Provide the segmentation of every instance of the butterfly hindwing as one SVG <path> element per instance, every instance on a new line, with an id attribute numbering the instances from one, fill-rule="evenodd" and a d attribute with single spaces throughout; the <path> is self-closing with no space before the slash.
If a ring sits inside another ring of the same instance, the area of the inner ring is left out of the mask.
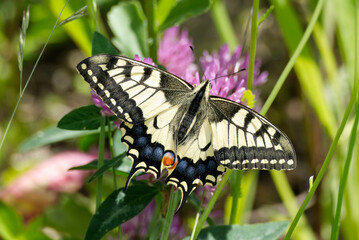
<path id="1" fill-rule="evenodd" d="M 296 168 L 296 162 L 294 150 L 287 136 L 266 119 L 254 111 L 244 106 L 229 100 L 218 97 L 211 96 L 210 100 L 211 110 L 209 114 L 209 120 L 212 127 L 214 155 L 218 162 L 224 166 L 233 169 L 265 169 L 290 170 Z"/>
<path id="2" fill-rule="evenodd" d="M 205 120 L 200 129 L 198 137 L 194 137 L 182 144 L 178 146 L 177 151 L 179 158 L 178 165 L 173 171 L 169 171 L 169 175 L 166 180 L 166 182 L 175 186 L 182 192 L 182 196 L 178 210 L 180 209 L 185 202 L 189 194 L 196 189 L 197 185 L 204 186 L 215 186 L 223 174 L 227 170 L 221 165 L 219 165 L 214 156 L 213 149 L 211 143 L 211 133 L 210 126 L 207 120 Z"/>
<path id="3" fill-rule="evenodd" d="M 177 155 L 177 164 L 174 169 L 168 169 L 168 176 L 165 182 L 173 185 L 181 191 L 182 195 L 178 210 L 182 207 L 190 193 L 199 185 L 205 185 L 214 186 L 225 171 L 224 167 L 218 164 L 214 157 L 213 150 L 211 144 L 211 133 L 208 121 L 205 121 L 200 130 L 201 137 L 192 138 L 183 144 L 176 146 L 174 129 L 174 126 L 178 126 L 176 119 L 176 115 L 182 115 L 178 107 L 174 106 L 168 110 L 165 111 L 153 118 L 147 120 L 142 124 L 133 124 L 125 122 L 121 124 L 122 137 L 122 141 L 126 146 L 128 150 L 128 156 L 132 161 L 132 167 L 126 185 L 127 186 L 132 177 L 139 172 L 151 173 L 157 178 L 159 178 L 164 168 L 162 161 L 163 156 L 168 152 Z"/>

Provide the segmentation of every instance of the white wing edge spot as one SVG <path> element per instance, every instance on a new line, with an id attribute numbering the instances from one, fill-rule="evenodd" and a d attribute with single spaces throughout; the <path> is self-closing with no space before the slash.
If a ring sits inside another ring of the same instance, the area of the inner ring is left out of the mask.
<path id="1" fill-rule="evenodd" d="M 88 66 L 84 63 L 83 64 L 82 62 L 81 67 L 84 71 L 87 67 Z"/>
<path id="2" fill-rule="evenodd" d="M 87 72 L 90 77 L 93 73 L 91 69 L 90 68 Z"/>
<path id="3" fill-rule="evenodd" d="M 135 155 L 137 158 L 139 156 L 139 152 L 135 149 L 131 149 L 130 148 L 129 153 Z"/>
<path id="4" fill-rule="evenodd" d="M 94 83 L 97 83 L 98 81 L 97 77 L 95 76 L 93 76 L 92 79 Z"/>
<path id="5" fill-rule="evenodd" d="M 146 171 L 148 172 L 146 173 L 150 173 L 154 176 L 157 177 L 158 173 L 157 169 L 156 171 L 154 171 L 150 169 Z"/>
<path id="6" fill-rule="evenodd" d="M 211 175 L 207 175 L 206 178 L 206 180 L 208 180 L 212 182 L 215 182 L 216 181 L 215 177 Z"/>
<path id="7" fill-rule="evenodd" d="M 294 163 L 295 162 L 291 159 L 287 161 L 288 166 L 289 165 L 293 165 Z"/>
<path id="8" fill-rule="evenodd" d="M 131 145 L 132 143 L 133 145 L 134 139 L 128 135 L 126 135 L 125 137 L 124 135 L 124 140 L 128 141 Z"/>
<path id="9" fill-rule="evenodd" d="M 154 166 L 150 166 L 149 169 L 151 169 L 155 171 L 157 175 L 158 171 Z"/>
<path id="10" fill-rule="evenodd" d="M 132 122 L 132 120 L 129 114 L 126 112 L 124 115 L 125 119 L 131 122 Z"/>
<path id="11" fill-rule="evenodd" d="M 229 161 L 231 160 L 228 159 L 220 161 L 222 165 L 223 164 L 227 164 L 231 162 Z"/>
<path id="12" fill-rule="evenodd" d="M 284 159 L 280 159 L 279 162 L 279 164 L 284 164 L 286 161 Z"/>
<path id="13" fill-rule="evenodd" d="M 187 182 L 183 181 L 181 182 L 180 183 L 180 184 L 183 188 L 186 193 L 188 189 L 188 187 Z"/>
<path id="14" fill-rule="evenodd" d="M 102 83 L 98 83 L 98 87 L 102 90 L 104 89 L 104 85 Z"/>
<path id="15" fill-rule="evenodd" d="M 174 182 L 172 183 L 178 184 L 179 180 L 175 178 L 171 177 L 173 178 L 169 178 L 169 181 Z"/>
<path id="16" fill-rule="evenodd" d="M 270 164 L 276 164 L 277 162 L 277 160 L 272 160 L 271 159 Z"/>
<path id="17" fill-rule="evenodd" d="M 253 159 L 251 162 L 251 164 L 254 164 L 259 162 L 259 160 L 257 159 Z"/>
<path id="18" fill-rule="evenodd" d="M 110 96 L 110 92 L 107 90 L 104 91 L 104 92 L 107 97 L 109 98 Z"/>
<path id="19" fill-rule="evenodd" d="M 141 162 L 137 164 L 136 167 L 137 168 L 142 167 L 146 168 L 147 166 L 145 162 Z"/>

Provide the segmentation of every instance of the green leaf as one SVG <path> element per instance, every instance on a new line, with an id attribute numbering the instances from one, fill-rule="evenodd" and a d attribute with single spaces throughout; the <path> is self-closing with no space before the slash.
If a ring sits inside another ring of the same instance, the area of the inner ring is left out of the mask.
<path id="1" fill-rule="evenodd" d="M 132 58 L 137 54 L 143 57 L 149 57 L 148 41 L 147 28 L 147 21 L 140 4 L 136 1 L 127 2 L 120 2 L 118 5 L 114 6 L 108 14 L 108 20 L 109 26 L 114 34 L 113 43 L 121 50 L 123 55 Z"/>
<path id="2" fill-rule="evenodd" d="M 92 55 L 101 54 L 108 54 L 117 55 L 118 53 L 118 51 L 116 49 L 106 37 L 100 33 L 96 31 L 95 31 L 93 36 L 92 43 Z"/>
<path id="3" fill-rule="evenodd" d="M 95 161 L 92 161 L 87 164 L 74 167 L 73 167 L 68 170 L 92 170 L 97 169 L 98 160 L 93 160 Z M 111 161 L 109 160 L 104 160 L 104 162 Z"/>
<path id="4" fill-rule="evenodd" d="M 160 31 L 162 31 L 172 26 L 177 25 L 181 23 L 185 20 L 189 18 L 194 16 L 199 15 L 209 10 L 211 4 L 210 0 L 195 0 L 197 1 L 189 0 L 180 0 L 182 1 L 178 1 L 176 5 L 172 8 L 170 12 L 163 22 L 160 22 L 159 32 Z"/>
<path id="5" fill-rule="evenodd" d="M 176 0 L 159 0 L 157 3 L 156 16 L 155 16 L 158 23 L 163 23 L 165 19 L 168 15 L 176 2 Z"/>
<path id="6" fill-rule="evenodd" d="M 0 235 L 1 239 L 16 239 L 16 237 L 20 235 L 24 230 L 24 228 L 22 224 L 22 220 L 20 216 L 11 208 L 0 201 Z"/>
<path id="7" fill-rule="evenodd" d="M 101 238 L 109 231 L 121 224 L 129 220 L 135 216 L 143 210 L 156 195 L 158 192 L 158 188 L 142 185 L 135 185 L 129 186 L 127 190 L 123 188 L 115 191 L 106 198 L 106 199 L 100 206 L 96 213 L 91 220 L 86 235 L 85 240 L 96 240 Z"/>
<path id="8" fill-rule="evenodd" d="M 117 156 L 127 151 L 127 150 L 126 146 L 122 142 L 122 135 L 121 131 L 118 130 L 114 132 L 113 137 L 113 146 L 117 146 L 114 148 L 113 147 L 114 156 Z"/>
<path id="9" fill-rule="evenodd" d="M 60 120 L 58 124 L 58 128 L 69 130 L 91 130 L 98 129 L 100 126 L 100 121 L 102 117 L 100 111 L 101 113 L 101 108 L 99 108 L 94 105 L 90 105 L 82 107 L 81 107 L 74 110 L 67 114 Z"/>
<path id="10" fill-rule="evenodd" d="M 274 222 L 255 224 L 247 225 L 240 226 L 242 225 L 221 225 L 213 226 L 202 229 L 198 236 L 197 240 L 210 240 L 223 239 L 250 240 L 254 239 L 259 240 L 263 239 L 264 240 L 271 240 L 271 239 L 275 240 L 279 238 L 283 234 L 287 227 L 289 223 L 288 221 L 280 221 Z"/>
<path id="11" fill-rule="evenodd" d="M 56 127 L 57 126 L 53 126 L 39 132 L 35 135 L 22 143 L 19 148 L 19 151 L 25 151 L 29 150 L 49 144 L 54 143 L 61 141 L 75 138 L 87 135 L 99 133 L 99 130 L 76 131 L 73 131 L 61 129 Z"/>
<path id="12" fill-rule="evenodd" d="M 98 177 L 102 175 L 105 172 L 113 167 L 117 167 L 120 166 L 123 161 L 123 160 L 126 155 L 126 153 L 124 153 L 112 159 L 105 162 L 100 169 L 99 169 L 92 175 L 88 181 L 88 183 L 92 182 L 94 180 Z"/>

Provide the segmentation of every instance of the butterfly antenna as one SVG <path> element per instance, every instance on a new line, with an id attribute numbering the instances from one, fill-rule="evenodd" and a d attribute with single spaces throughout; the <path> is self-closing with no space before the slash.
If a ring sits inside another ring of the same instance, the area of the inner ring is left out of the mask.
<path id="1" fill-rule="evenodd" d="M 195 60 L 195 62 L 199 68 L 200 77 L 201 76 L 205 77 L 203 78 L 207 80 L 208 79 L 205 75 L 204 71 L 201 65 L 201 64 L 196 56 L 195 51 L 194 53 L 194 49 L 191 45 L 190 48 L 194 56 Z M 200 81 L 201 82 L 202 82 L 201 78 Z"/>
<path id="2" fill-rule="evenodd" d="M 248 33 L 250 25 L 251 19 L 251 17 L 253 13 L 253 9 L 252 7 L 250 14 L 247 19 L 245 30 L 242 39 L 243 37 L 242 42 L 243 42 L 242 47 L 240 54 L 238 58 L 238 62 L 236 62 L 236 64 L 233 70 L 233 73 L 227 74 L 228 75 L 217 76 L 214 80 L 224 77 L 228 77 L 233 75 L 238 74 L 238 73 L 246 70 L 246 68 L 239 69 L 240 65 L 240 63 L 239 61 L 243 55 L 245 49 L 247 44 L 247 37 L 246 37 Z"/>
<path id="3" fill-rule="evenodd" d="M 239 58 L 240 59 L 243 55 L 244 51 L 247 46 L 247 39 L 248 39 L 247 37 L 250 26 L 251 20 L 252 18 L 251 17 L 253 13 L 253 8 L 252 8 L 248 17 L 247 20 L 243 36 L 242 37 L 242 41 L 240 42 L 243 42 L 241 52 Z M 240 71 L 242 71 L 241 69 Z"/>
<path id="4" fill-rule="evenodd" d="M 223 77 L 227 77 L 238 74 L 239 73 L 248 69 L 245 68 L 241 68 L 243 69 L 237 70 L 234 72 L 229 74 L 218 76 L 212 80 L 216 80 Z M 237 63 L 235 69 L 239 67 L 239 63 L 238 65 Z"/>

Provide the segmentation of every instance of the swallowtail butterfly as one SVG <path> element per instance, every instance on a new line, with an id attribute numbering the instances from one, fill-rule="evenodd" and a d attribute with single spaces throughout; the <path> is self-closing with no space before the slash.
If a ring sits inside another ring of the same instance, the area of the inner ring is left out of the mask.
<path id="1" fill-rule="evenodd" d="M 165 182 L 176 186 L 183 193 L 178 209 L 180 209 L 191 192 L 199 185 L 207 185 L 214 186 L 227 168 L 234 169 L 243 169 L 290 170 L 296 168 L 296 157 L 292 144 L 286 135 L 261 115 L 241 104 L 219 97 L 210 95 L 211 83 L 207 79 L 195 87 L 176 76 L 153 66 L 124 57 L 109 55 L 95 55 L 84 60 L 77 65 L 78 71 L 116 116 L 124 121 L 121 125 L 122 139 L 127 148 L 128 156 L 132 161 L 132 167 L 126 183 L 126 188 L 134 174 L 141 172 L 148 172 L 159 178 L 163 170 L 167 168 L 168 174 Z"/>

